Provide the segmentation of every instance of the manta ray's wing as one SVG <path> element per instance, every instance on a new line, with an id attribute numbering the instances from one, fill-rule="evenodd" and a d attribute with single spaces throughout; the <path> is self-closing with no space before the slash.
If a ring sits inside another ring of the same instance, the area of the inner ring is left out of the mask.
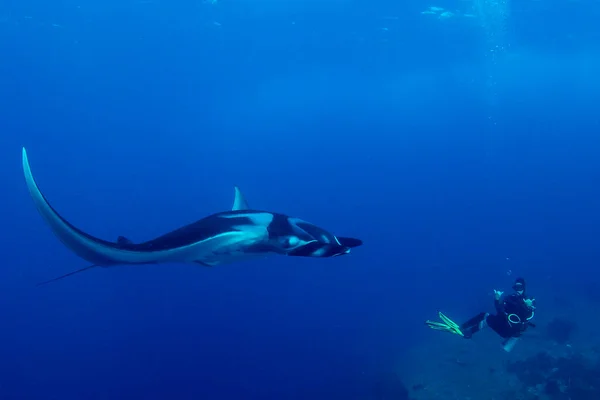
<path id="1" fill-rule="evenodd" d="M 116 243 L 108 242 L 92 236 L 75 227 L 59 214 L 49 203 L 45 197 L 41 192 L 33 176 L 25 148 L 22 149 L 22 165 L 27 187 L 37 209 L 41 215 L 48 224 L 55 235 L 63 244 L 80 257 L 95 265 L 102 266 L 114 265 L 118 263 L 127 263 L 127 260 L 120 260 L 117 254 L 121 251 L 126 251 L 127 247 Z"/>
<path id="2" fill-rule="evenodd" d="M 73 252 L 91 264 L 87 267 L 51 280 L 54 281 L 97 266 L 103 267 L 128 264 L 138 265 L 170 262 L 220 264 L 246 257 L 245 250 L 268 237 L 267 226 L 273 215 L 267 213 L 243 213 L 249 207 L 239 188 L 235 187 L 234 213 L 241 211 L 242 215 L 235 214 L 229 218 L 221 217 L 217 214 L 207 217 L 150 241 L 142 243 L 135 243 L 121 236 L 116 242 L 106 241 L 95 237 L 77 228 L 60 215 L 50 204 L 40 190 L 33 176 L 25 147 L 22 151 L 22 165 L 27 187 L 37 209 L 58 239 Z"/>
<path id="3" fill-rule="evenodd" d="M 180 243 L 173 243 L 162 248 L 148 248 L 140 244 L 135 244 L 125 238 L 121 238 L 115 242 L 106 241 L 95 237 L 77 228 L 60 215 L 49 203 L 41 192 L 33 177 L 25 148 L 23 148 L 22 155 L 23 170 L 28 189 L 36 207 L 55 235 L 62 243 L 77 255 L 95 266 L 109 266 L 131 264 L 144 264 L 174 262 L 192 262 L 210 253 L 215 249 L 236 240 L 239 236 L 243 236 L 244 232 L 219 232 L 199 235 L 200 237 L 189 237 Z M 201 220 L 191 225 L 200 227 L 194 231 L 202 233 L 204 225 Z M 241 194 L 237 198 L 238 206 L 242 207 L 245 203 Z"/>

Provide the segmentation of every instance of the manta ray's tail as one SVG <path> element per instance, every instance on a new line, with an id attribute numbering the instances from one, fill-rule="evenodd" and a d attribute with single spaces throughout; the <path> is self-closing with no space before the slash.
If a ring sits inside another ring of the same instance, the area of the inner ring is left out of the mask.
<path id="1" fill-rule="evenodd" d="M 68 273 L 57 277 L 37 284 L 38 287 L 49 283 L 54 282 L 73 275 L 90 269 L 98 266 L 94 264 L 88 266 Z"/>

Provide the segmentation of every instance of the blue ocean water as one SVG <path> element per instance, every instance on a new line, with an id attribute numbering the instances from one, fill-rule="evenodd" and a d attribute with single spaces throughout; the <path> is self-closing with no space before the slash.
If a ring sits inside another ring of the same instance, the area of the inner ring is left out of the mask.
<path id="1" fill-rule="evenodd" d="M 213 1 L 112 0 L 0 1 L 0 177 L 3 186 L 2 263 L 0 274 L 0 399 L 406 399 L 410 389 L 399 370 L 411 369 L 410 352 L 436 336 L 422 322 L 444 308 L 463 318 L 491 306 L 491 289 L 509 288 L 515 276 L 525 276 L 540 302 L 540 315 L 553 315 L 548 303 L 554 294 L 590 293 L 598 306 L 600 211 L 598 207 L 600 103 L 600 8 L 596 2 L 487 0 L 424 2 L 327 0 L 315 1 L 217 0 Z M 240 185 L 252 206 L 300 217 L 341 235 L 361 238 L 365 244 L 347 256 L 330 259 L 271 258 L 211 268 L 171 265 L 97 269 L 39 288 L 34 284 L 81 267 L 84 263 L 60 244 L 35 210 L 24 183 L 20 161 L 21 146 L 27 147 L 37 182 L 54 207 L 73 224 L 107 241 L 123 235 L 140 242 L 231 206 L 234 185 Z"/>

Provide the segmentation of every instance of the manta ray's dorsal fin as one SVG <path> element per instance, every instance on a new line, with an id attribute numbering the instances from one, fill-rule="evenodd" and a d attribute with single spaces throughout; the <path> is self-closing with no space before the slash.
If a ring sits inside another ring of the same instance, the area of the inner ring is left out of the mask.
<path id="1" fill-rule="evenodd" d="M 239 187 L 235 186 L 234 188 L 235 192 L 234 200 L 232 208 L 232 211 L 248 210 L 249 208 L 247 202 L 244 197 Z"/>
<path id="2" fill-rule="evenodd" d="M 132 245 L 133 243 L 129 238 L 122 236 L 118 236 L 117 240 L 117 244 L 124 245 Z"/>

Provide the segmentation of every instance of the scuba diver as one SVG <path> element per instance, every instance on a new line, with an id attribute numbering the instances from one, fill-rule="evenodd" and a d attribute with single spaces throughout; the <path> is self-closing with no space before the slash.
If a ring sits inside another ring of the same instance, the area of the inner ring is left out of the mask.
<path id="1" fill-rule="evenodd" d="M 503 297 L 503 292 L 494 290 L 496 315 L 483 312 L 477 315 L 466 322 L 459 326 L 442 313 L 440 311 L 438 314 L 442 322 L 428 321 L 427 319 L 426 323 L 431 329 L 446 331 L 459 335 L 465 338 L 471 338 L 473 334 L 477 332 L 486 326 L 490 327 L 500 336 L 504 339 L 503 346 L 505 351 L 510 352 L 522 334 L 529 326 L 536 327 L 531 321 L 535 314 L 535 300 L 527 295 L 525 280 L 522 278 L 517 278 L 513 286 L 514 293 Z"/>

